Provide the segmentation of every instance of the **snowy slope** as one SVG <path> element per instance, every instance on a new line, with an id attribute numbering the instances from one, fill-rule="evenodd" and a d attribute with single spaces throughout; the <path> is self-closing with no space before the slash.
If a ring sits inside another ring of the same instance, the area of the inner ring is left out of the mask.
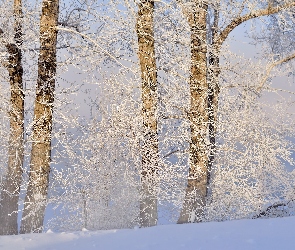
<path id="1" fill-rule="evenodd" d="M 49 230 L 47 233 L 10 236 L 0 236 L 0 250 L 20 250 L 24 249 L 61 250 L 95 249 L 104 250 L 145 250 L 149 249 L 158 250 L 174 250 L 178 249 L 193 250 L 203 249 L 208 250 L 223 250 L 263 249 L 290 250 L 295 250 L 295 235 L 294 231 L 295 223 L 295 217 L 287 217 L 285 218 L 251 220 L 243 220 L 223 222 L 214 222 L 198 224 L 174 225 L 167 225 L 150 228 L 140 229 L 137 228 L 133 229 L 98 231 L 93 232 L 85 230 L 78 232 L 58 233 L 54 233 Z"/>

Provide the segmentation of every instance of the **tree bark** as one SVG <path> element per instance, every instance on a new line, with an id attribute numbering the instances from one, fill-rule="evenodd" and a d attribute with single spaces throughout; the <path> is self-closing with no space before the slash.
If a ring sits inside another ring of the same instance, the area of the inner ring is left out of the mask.
<path id="1" fill-rule="evenodd" d="M 207 190 L 207 199 L 209 195 L 208 190 L 210 183 L 211 176 L 211 172 L 214 162 L 215 155 L 216 149 L 216 131 L 217 115 L 218 107 L 219 85 L 219 76 L 220 72 L 219 63 L 219 49 L 216 45 L 216 40 L 218 33 L 218 29 L 219 13 L 218 9 L 214 9 L 214 19 L 213 26 L 211 32 L 212 39 L 211 42 L 211 50 L 209 54 L 208 78 L 208 118 L 209 140 L 210 146 L 208 166 Z"/>
<path id="2" fill-rule="evenodd" d="M 190 94 L 191 98 L 190 103 L 190 112 L 189 116 L 191 133 L 191 139 L 189 153 L 189 160 L 190 164 L 188 176 L 188 181 L 182 209 L 177 223 L 199 222 L 203 220 L 204 214 L 204 209 L 206 201 L 208 170 L 208 145 L 208 95 L 207 72 L 207 9 L 208 7 L 206 2 L 201 0 L 194 0 L 193 3 L 192 9 L 189 13 L 188 20 L 191 30 L 191 53 L 190 88 Z"/>
<path id="3" fill-rule="evenodd" d="M 7 67 L 9 73 L 10 89 L 11 87 L 10 105 L 11 105 L 9 114 L 10 120 L 9 145 L 8 152 L 8 170 L 3 185 L 3 189 L 1 193 L 0 210 L 0 235 L 7 235 L 18 234 L 18 227 L 17 223 L 18 211 L 18 203 L 22 178 L 24 151 L 23 139 L 24 131 L 24 99 L 23 82 L 22 53 L 20 47 L 22 44 L 22 26 L 21 22 L 22 12 L 22 0 L 14 0 L 14 30 L 15 34 L 14 36 L 15 44 L 8 44 L 6 45 L 9 55 Z"/>
<path id="4" fill-rule="evenodd" d="M 56 55 L 57 33 L 56 27 L 58 22 L 59 6 L 59 0 L 44 0 L 42 4 L 42 11 L 40 23 L 40 44 L 41 46 L 38 63 L 38 75 L 36 91 L 36 96 L 34 109 L 33 132 L 32 139 L 33 139 L 30 164 L 29 181 L 25 200 L 20 233 L 42 232 L 43 224 L 49 180 L 51 153 L 51 144 L 52 116 L 55 86 L 56 66 Z"/>
<path id="5" fill-rule="evenodd" d="M 141 95 L 143 108 L 142 106 L 144 137 L 142 145 L 142 160 L 141 183 L 140 218 L 140 223 L 141 227 L 156 226 L 158 218 L 157 213 L 157 179 L 158 157 L 159 159 L 158 150 L 157 115 L 157 74 L 155 52 L 154 39 L 153 22 L 154 2 L 151 0 L 140 0 L 136 28 L 138 39 L 139 52 L 138 53 L 141 71 L 142 87 L 142 91 Z"/>

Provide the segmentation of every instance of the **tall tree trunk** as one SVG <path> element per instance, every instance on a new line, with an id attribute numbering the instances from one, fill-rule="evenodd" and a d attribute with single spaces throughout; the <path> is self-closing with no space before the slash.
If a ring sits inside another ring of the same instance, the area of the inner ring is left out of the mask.
<path id="1" fill-rule="evenodd" d="M 23 80 L 23 70 L 21 62 L 22 58 L 22 53 L 20 47 L 22 44 L 22 26 L 21 22 L 22 12 L 22 4 L 21 0 L 14 0 L 14 30 L 15 34 L 14 36 L 15 44 L 7 44 L 6 47 L 9 53 L 7 68 L 9 73 L 10 86 L 11 90 L 10 105 L 10 127 L 9 138 L 8 161 L 8 170 L 3 185 L 3 189 L 1 193 L 0 210 L 0 235 L 9 235 L 18 233 L 17 216 L 18 218 L 18 203 L 22 178 L 22 174 L 24 153 L 23 139 L 24 131 L 24 103 Z"/>
<path id="2" fill-rule="evenodd" d="M 140 223 L 141 227 L 155 226 L 157 223 L 158 218 L 157 213 L 157 179 L 158 157 L 159 159 L 158 150 L 157 115 L 156 117 L 157 105 L 157 74 L 154 41 L 153 23 L 154 1 L 150 0 L 140 0 L 136 28 L 138 39 L 139 51 L 138 53 L 141 71 L 142 85 L 142 110 L 143 116 L 144 138 L 142 146 L 142 156 L 141 187 L 140 214 Z"/>
<path id="3" fill-rule="evenodd" d="M 192 9 L 189 13 L 188 19 L 191 29 L 191 59 L 190 84 L 190 94 L 191 98 L 190 103 L 190 112 L 189 116 L 191 133 L 191 138 L 189 154 L 189 160 L 190 164 L 188 176 L 188 181 L 184 200 L 178 223 L 199 222 L 203 220 L 204 214 L 204 209 L 206 201 L 208 170 L 208 150 L 207 146 L 208 142 L 208 95 L 207 72 L 207 16 L 207 3 L 202 0 L 194 0 L 193 3 Z"/>
<path id="4" fill-rule="evenodd" d="M 43 224 L 49 180 L 51 153 L 51 144 L 52 116 L 55 86 L 56 66 L 56 55 L 57 33 L 56 27 L 58 22 L 59 6 L 59 0 L 44 0 L 42 4 L 42 11 L 40 23 L 40 44 L 41 46 L 38 63 L 38 74 L 34 112 L 32 143 L 31 158 L 30 164 L 29 181 L 25 200 L 20 233 L 42 232 Z"/>
<path id="5" fill-rule="evenodd" d="M 208 118 L 210 150 L 209 154 L 208 169 L 207 188 L 207 192 L 210 182 L 210 178 L 211 172 L 214 162 L 215 155 L 216 149 L 216 131 L 217 115 L 218 107 L 219 85 L 219 76 L 220 72 L 219 65 L 219 48 L 216 43 L 218 33 L 219 11 L 218 9 L 214 9 L 214 19 L 213 26 L 211 32 L 212 39 L 211 40 L 211 50 L 209 54 L 208 81 Z M 208 197 L 208 191 L 207 194 Z"/>

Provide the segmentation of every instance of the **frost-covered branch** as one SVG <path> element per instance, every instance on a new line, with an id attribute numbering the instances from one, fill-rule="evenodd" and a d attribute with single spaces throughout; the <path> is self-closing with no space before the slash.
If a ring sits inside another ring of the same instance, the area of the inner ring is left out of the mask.
<path id="1" fill-rule="evenodd" d="M 295 199 L 289 201 L 284 203 L 285 202 L 276 203 L 269 206 L 258 214 L 252 217 L 255 219 L 260 218 L 264 216 L 268 216 L 272 215 L 270 214 L 273 209 L 276 209 L 280 207 L 285 207 L 289 205 L 289 203 L 294 202 Z"/>
<path id="2" fill-rule="evenodd" d="M 295 58 L 295 53 L 293 53 L 293 54 L 289 56 L 275 62 L 268 66 L 267 69 L 266 73 L 261 82 L 258 88 L 257 89 L 258 92 L 261 91 L 261 90 L 265 84 L 273 68 L 284 63 L 288 62 L 293 59 Z"/>
<path id="3" fill-rule="evenodd" d="M 216 41 L 218 46 L 221 46 L 231 32 L 232 31 L 238 26 L 243 23 L 251 19 L 253 19 L 259 17 L 272 15 L 284 10 L 287 9 L 295 7 L 295 1 L 291 1 L 282 5 L 274 6 L 269 5 L 267 8 L 253 11 L 245 15 L 236 17 L 235 19 L 230 22 L 219 35 Z"/>
<path id="4" fill-rule="evenodd" d="M 104 53 L 109 56 L 109 57 L 115 61 L 123 68 L 128 70 L 129 71 L 133 72 L 135 74 L 137 73 L 134 71 L 129 67 L 127 67 L 120 62 L 117 58 L 105 49 L 101 47 L 98 43 L 89 36 L 80 32 L 79 31 L 67 28 L 61 27 L 56 26 L 55 30 L 60 30 L 70 32 L 78 35 L 86 39 L 96 46 Z"/>

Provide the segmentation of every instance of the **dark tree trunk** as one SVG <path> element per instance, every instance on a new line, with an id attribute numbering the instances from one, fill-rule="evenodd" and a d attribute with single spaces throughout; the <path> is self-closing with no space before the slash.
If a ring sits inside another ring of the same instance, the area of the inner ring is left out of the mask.
<path id="1" fill-rule="evenodd" d="M 214 21 L 213 26 L 211 31 L 212 35 L 211 44 L 211 50 L 212 50 L 209 54 L 208 78 L 208 114 L 209 138 L 210 146 L 208 168 L 207 191 L 209 186 L 211 177 L 211 173 L 213 166 L 215 157 L 216 149 L 216 131 L 217 115 L 218 107 L 219 85 L 219 76 L 220 72 L 219 65 L 219 48 L 216 43 L 218 32 L 218 28 L 219 12 L 216 8 L 214 11 Z M 207 192 L 207 196 L 209 195 Z"/>
<path id="2" fill-rule="evenodd" d="M 22 26 L 21 22 L 22 12 L 22 4 L 21 0 L 14 0 L 14 15 L 15 19 L 14 28 L 15 35 L 14 37 L 15 43 L 6 45 L 9 55 L 7 67 L 9 74 L 9 78 L 11 91 L 10 104 L 10 111 L 9 115 L 10 119 L 9 145 L 8 154 L 8 169 L 3 184 L 3 189 L 1 193 L 0 210 L 0 235 L 5 235 L 18 234 L 18 227 L 17 223 L 18 211 L 18 203 L 22 178 L 24 151 L 23 141 L 24 129 L 24 101 L 23 82 L 22 53 L 20 47 L 22 44 Z"/>

